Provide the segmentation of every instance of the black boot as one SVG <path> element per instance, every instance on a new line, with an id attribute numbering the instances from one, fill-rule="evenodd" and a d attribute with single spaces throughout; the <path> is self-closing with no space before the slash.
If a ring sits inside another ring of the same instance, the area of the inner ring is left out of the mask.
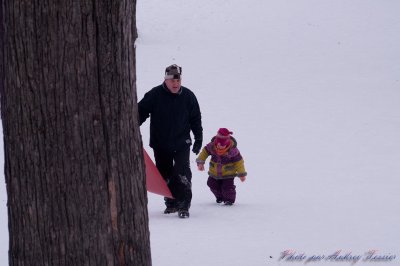
<path id="1" fill-rule="evenodd" d="M 186 209 L 180 209 L 179 208 L 178 213 L 179 218 L 189 218 L 189 211 Z"/>
<path id="2" fill-rule="evenodd" d="M 164 214 L 169 214 L 177 212 L 177 208 L 173 207 L 167 207 L 164 212 Z"/>

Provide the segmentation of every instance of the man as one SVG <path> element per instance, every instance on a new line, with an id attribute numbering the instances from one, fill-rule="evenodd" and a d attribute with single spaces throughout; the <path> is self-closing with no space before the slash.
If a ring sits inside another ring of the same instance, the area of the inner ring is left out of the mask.
<path id="1" fill-rule="evenodd" d="M 150 147 L 153 148 L 156 166 L 167 183 L 170 189 L 174 199 L 165 198 L 166 208 L 164 212 L 166 214 L 177 212 L 180 218 L 188 218 L 192 196 L 191 183 L 192 174 L 190 167 L 190 147 L 192 144 L 190 133 L 192 131 L 195 139 L 192 150 L 196 154 L 198 154 L 202 146 L 203 133 L 200 108 L 197 100 L 193 92 L 185 87 L 181 86 L 181 80 L 182 68 L 174 64 L 166 68 L 164 82 L 160 85 L 155 87 L 145 94 L 142 100 L 138 103 L 138 107 L 140 120 L 140 126 L 150 115 Z"/>

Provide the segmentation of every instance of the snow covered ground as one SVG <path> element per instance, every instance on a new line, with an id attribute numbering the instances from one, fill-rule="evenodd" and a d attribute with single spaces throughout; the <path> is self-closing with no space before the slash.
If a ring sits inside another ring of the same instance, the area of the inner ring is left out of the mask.
<path id="1" fill-rule="evenodd" d="M 237 181 L 237 203 L 231 207 L 217 205 L 206 184 L 206 172 L 198 172 L 192 155 L 193 187 L 193 199 L 190 219 L 180 219 L 174 214 L 165 216 L 162 197 L 149 193 L 149 210 L 153 266 L 181 266 L 303 265 L 312 258 L 307 265 L 399 265 L 400 215 L 400 139 L 400 30 L 400 1 L 346 0 L 325 1 L 311 0 L 251 0 L 245 1 L 233 0 L 205 1 L 183 0 L 150 0 L 138 1 L 137 10 L 138 40 L 136 44 L 137 51 L 138 99 L 142 98 L 145 92 L 162 82 L 165 67 L 173 63 L 183 66 L 183 84 L 196 92 L 202 111 L 205 142 L 221 127 L 227 127 L 233 131 L 246 163 L 249 178 L 243 183 Z M 0 194 L 0 265 L 7 265 L 8 238 L 5 189 L 2 184 Z M 152 152 L 148 145 L 148 122 L 142 126 L 143 141 L 150 156 Z M 387 258 L 385 262 L 372 259 L 368 252 Z M 286 250 L 288 255 L 280 259 Z"/>
<path id="2" fill-rule="evenodd" d="M 400 192 L 400 49 L 400 30 L 400 1 L 318 1 L 306 0 L 292 1 L 240 0 L 210 1 L 177 0 L 169 1 L 154 0 L 139 2 L 137 8 L 139 37 L 137 49 L 138 99 L 151 88 L 162 82 L 163 72 L 166 66 L 175 63 L 183 66 L 183 84 L 196 93 L 202 109 L 205 140 L 209 140 L 220 127 L 227 127 L 233 131 L 244 158 L 249 175 L 246 182 L 237 181 L 237 204 L 231 207 L 217 205 L 206 184 L 207 177 L 204 172 L 198 172 L 192 156 L 193 186 L 193 199 L 190 219 L 181 221 L 176 215 L 163 215 L 162 197 L 149 194 L 149 210 L 153 264 L 157 266 L 202 265 L 302 265 L 314 255 L 326 256 L 319 261 L 308 262 L 309 265 L 351 265 L 350 259 L 358 265 L 399 265 L 400 247 Z M 365 261 L 370 250 L 377 250 L 375 254 L 397 257 L 389 262 Z M 148 145 L 148 122 L 142 128 L 144 143 Z M 297 255 L 279 260 L 282 252 L 289 250 Z"/>

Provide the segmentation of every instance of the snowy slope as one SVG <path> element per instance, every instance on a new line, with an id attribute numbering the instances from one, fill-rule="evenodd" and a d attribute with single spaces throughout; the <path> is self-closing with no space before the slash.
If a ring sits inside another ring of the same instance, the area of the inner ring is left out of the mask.
<path id="1" fill-rule="evenodd" d="M 371 250 L 378 250 L 376 254 L 387 256 L 400 256 L 399 202 L 400 150 L 400 64 L 400 20 L 398 14 L 400 1 L 237 1 L 175 1 L 145 1 L 138 4 L 138 17 L 139 39 L 137 43 L 138 99 L 148 90 L 161 82 L 164 69 L 169 64 L 176 63 L 183 66 L 183 83 L 197 94 L 203 113 L 205 139 L 209 140 L 221 126 L 233 130 L 245 159 L 249 176 L 245 184 L 237 181 L 238 199 L 234 207 L 217 206 L 206 185 L 207 175 L 196 170 L 193 155 L 192 162 L 194 195 L 190 219 L 181 221 L 174 215 L 164 215 L 162 200 L 159 196 L 149 194 L 149 207 L 153 265 L 190 265 L 301 265 L 314 254 L 326 257 L 310 265 L 328 265 L 334 262 L 334 252 L 341 250 L 340 255 L 362 256 L 355 265 L 364 265 L 365 253 Z M 305 256 L 298 263 L 278 259 L 285 249 Z M 398 258 L 386 263 L 368 261 L 368 265 L 398 265 Z M 148 123 L 142 127 L 143 143 L 148 144 Z M 345 260 L 334 265 L 351 265 Z"/>
<path id="2" fill-rule="evenodd" d="M 307 265 L 351 265 L 350 261 L 334 261 L 332 254 L 341 249 L 340 255 L 362 256 L 354 265 L 398 265 L 400 253 L 399 239 L 400 173 L 400 49 L 400 30 L 400 1 L 344 0 L 327 1 L 307 0 L 288 1 L 256 0 L 241 1 L 237 0 L 202 1 L 186 0 L 150 0 L 137 2 L 137 19 L 139 38 L 136 44 L 137 53 L 138 99 L 142 98 L 145 92 L 162 82 L 165 66 L 176 63 L 183 67 L 183 84 L 195 92 L 201 105 L 205 140 L 210 140 L 220 126 L 232 129 L 244 158 L 249 175 L 246 182 L 237 181 L 237 202 L 233 207 L 218 206 L 206 185 L 207 175 L 197 171 L 192 156 L 193 186 L 193 198 L 190 219 L 183 220 L 174 215 L 161 214 L 164 208 L 161 196 L 149 194 L 149 209 L 153 266 L 208 265 L 212 266 L 273 265 L 302 265 L 313 255 L 325 256 L 322 260 Z M 6 265 L 8 245 L 5 187 L 0 186 L 0 265 Z M 377 255 L 398 256 L 390 262 L 362 262 L 369 250 L 377 250 Z M 292 250 L 300 261 L 278 260 L 284 250 Z M 150 156 L 152 152 L 148 145 L 148 122 L 142 126 L 143 141 Z"/>

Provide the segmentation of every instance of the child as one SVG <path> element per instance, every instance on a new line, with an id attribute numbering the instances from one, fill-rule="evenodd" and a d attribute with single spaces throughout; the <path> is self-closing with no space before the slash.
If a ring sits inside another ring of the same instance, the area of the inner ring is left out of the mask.
<path id="1" fill-rule="evenodd" d="M 215 195 L 217 204 L 218 203 L 224 202 L 225 205 L 231 205 L 235 202 L 236 192 L 234 183 L 234 179 L 237 175 L 243 183 L 246 179 L 246 173 L 244 165 L 244 161 L 238 149 L 236 140 L 231 136 L 232 132 L 225 128 L 220 128 L 218 131 L 216 136 L 212 138 L 211 142 L 204 147 L 196 160 L 199 171 L 204 171 L 204 165 L 207 157 L 211 155 L 211 158 L 209 166 L 209 176 L 207 184 L 214 195 Z"/>

